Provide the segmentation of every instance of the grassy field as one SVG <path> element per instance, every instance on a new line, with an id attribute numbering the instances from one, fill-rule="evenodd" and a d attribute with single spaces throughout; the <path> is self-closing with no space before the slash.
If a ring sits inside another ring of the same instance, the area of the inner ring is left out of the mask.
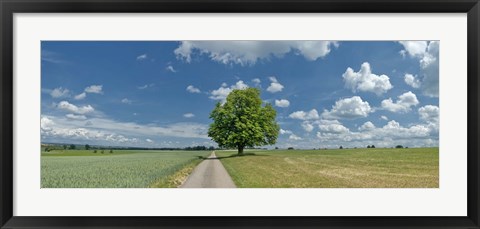
<path id="1" fill-rule="evenodd" d="M 106 150 L 102 154 L 100 149 L 95 153 L 91 150 L 59 150 L 48 152 L 42 152 L 41 161 L 41 188 L 136 188 L 159 187 L 176 187 L 180 180 L 188 176 L 188 172 L 200 162 L 202 157 L 208 156 L 211 152 L 209 151 L 139 151 L 113 150 L 113 154 Z"/>
<path id="2" fill-rule="evenodd" d="M 249 155 L 237 157 L 236 152 L 228 151 L 216 151 L 216 155 L 221 158 L 223 164 L 238 187 L 249 188 L 439 188 L 439 148 L 380 149 L 381 148 L 369 149 L 318 150 L 280 150 L 258 151 L 247 151 Z"/>

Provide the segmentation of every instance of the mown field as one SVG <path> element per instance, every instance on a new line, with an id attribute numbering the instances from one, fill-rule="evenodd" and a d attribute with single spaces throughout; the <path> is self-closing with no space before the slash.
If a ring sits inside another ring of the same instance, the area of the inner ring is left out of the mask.
<path id="1" fill-rule="evenodd" d="M 221 158 L 223 164 L 238 187 L 245 188 L 439 188 L 439 148 L 423 148 L 389 149 L 376 148 L 374 149 L 312 150 L 280 150 L 258 151 L 246 151 L 249 155 L 236 157 L 236 152 L 228 151 L 216 151 L 216 155 Z"/>
<path id="2" fill-rule="evenodd" d="M 49 152 L 42 152 L 41 161 L 41 188 L 137 188 L 160 187 L 176 187 L 193 169 L 197 164 L 201 162 L 200 158 L 208 156 L 211 152 L 209 151 L 140 151 L 114 150 L 112 154 L 107 150 L 102 154 L 100 149 L 96 154 L 91 150 L 58 150 Z"/>

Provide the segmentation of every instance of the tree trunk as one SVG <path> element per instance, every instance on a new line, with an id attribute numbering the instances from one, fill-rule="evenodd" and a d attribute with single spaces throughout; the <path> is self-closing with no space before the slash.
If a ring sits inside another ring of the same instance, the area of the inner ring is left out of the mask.
<path id="1" fill-rule="evenodd" d="M 238 155 L 243 155 L 244 147 L 245 146 L 238 146 Z"/>

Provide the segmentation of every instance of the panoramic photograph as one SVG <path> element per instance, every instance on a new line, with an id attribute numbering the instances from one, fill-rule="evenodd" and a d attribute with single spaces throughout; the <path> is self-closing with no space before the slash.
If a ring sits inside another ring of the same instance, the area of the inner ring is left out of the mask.
<path id="1" fill-rule="evenodd" d="M 41 188 L 439 188 L 439 41 L 335 41 L 313 40 L 188 40 L 180 41 L 41 41 L 41 107 L 40 128 Z"/>

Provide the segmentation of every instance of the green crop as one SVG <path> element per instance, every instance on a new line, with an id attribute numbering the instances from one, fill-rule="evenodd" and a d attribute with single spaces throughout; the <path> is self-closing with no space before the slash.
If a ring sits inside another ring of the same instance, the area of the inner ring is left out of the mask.
<path id="1" fill-rule="evenodd" d="M 116 150 L 113 154 L 108 153 L 103 156 L 97 156 L 92 151 L 79 153 L 72 151 L 57 156 L 51 155 L 42 155 L 41 160 L 41 188 L 146 188 L 155 183 L 159 183 L 183 168 L 202 157 L 208 156 L 211 152 L 207 151 L 125 151 Z M 70 152 L 79 156 L 66 156 Z"/>

